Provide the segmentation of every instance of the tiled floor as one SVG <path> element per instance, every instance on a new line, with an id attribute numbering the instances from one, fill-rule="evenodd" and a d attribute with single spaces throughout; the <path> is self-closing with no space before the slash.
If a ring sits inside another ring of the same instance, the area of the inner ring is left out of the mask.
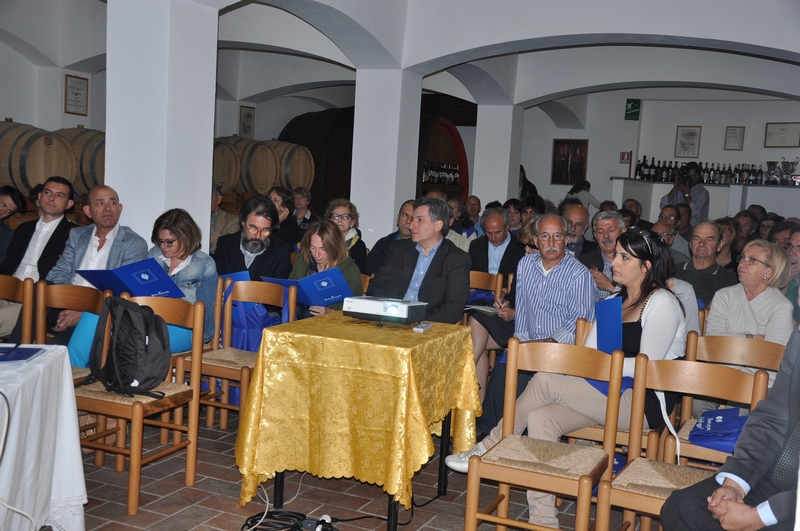
<path id="1" fill-rule="evenodd" d="M 235 416 L 229 431 L 201 428 L 197 482 L 193 487 L 184 487 L 184 454 L 180 454 L 144 467 L 141 492 L 141 509 L 137 516 L 126 516 L 127 472 L 118 473 L 113 470 L 113 456 L 108 454 L 105 467 L 95 468 L 91 454 L 86 456 L 84 464 L 89 501 L 86 510 L 86 530 L 120 531 L 142 529 L 159 531 L 182 530 L 240 530 L 248 517 L 264 511 L 264 503 L 254 500 L 241 509 L 237 508 L 241 477 L 235 465 L 233 453 L 236 434 Z M 319 479 L 306 474 L 302 479 L 299 473 L 286 473 L 285 500 L 291 499 L 299 489 L 299 494 L 295 500 L 285 504 L 283 510 L 303 513 L 315 518 L 327 513 L 335 518 L 344 519 L 370 515 L 386 518 L 388 498 L 379 487 L 346 479 Z M 466 487 L 466 475 L 450 472 L 448 495 L 410 512 L 400 510 L 399 523 L 411 522 L 398 528 L 404 530 L 438 530 L 451 531 L 463 529 L 464 498 Z M 421 504 L 436 495 L 438 455 L 415 476 L 413 488 L 416 504 Z M 366 519 L 347 523 L 336 523 L 335 527 L 341 531 L 385 529 L 386 523 L 377 519 Z M 512 492 L 512 516 L 527 520 L 527 507 L 524 491 Z M 573 529 L 574 504 L 566 501 L 561 507 L 560 520 L 562 529 Z M 147 431 L 146 449 L 154 448 L 157 432 Z M 490 499 L 497 490 L 486 484 L 482 490 L 482 498 Z M 272 496 L 271 481 L 264 485 L 266 492 Z M 613 518 L 619 523 L 620 513 L 614 513 Z M 492 528 L 485 523 L 481 529 Z"/>

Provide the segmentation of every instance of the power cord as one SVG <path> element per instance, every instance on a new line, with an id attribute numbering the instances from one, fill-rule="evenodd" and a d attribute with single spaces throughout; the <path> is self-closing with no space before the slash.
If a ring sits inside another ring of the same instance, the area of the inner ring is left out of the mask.
<path id="1" fill-rule="evenodd" d="M 4 417 L 2 435 L 0 438 L 0 462 L 1 464 L 7 438 L 11 412 L 10 407 L 10 403 L 4 391 L 0 388 L 0 395 L 3 399 L 7 413 Z M 5 530 L 7 517 L 11 512 L 19 514 L 29 521 L 31 525 L 31 531 L 36 531 L 36 521 L 26 512 L 10 505 L 4 500 L 0 498 L 0 505 L 6 509 L 4 512 L 1 529 Z"/>

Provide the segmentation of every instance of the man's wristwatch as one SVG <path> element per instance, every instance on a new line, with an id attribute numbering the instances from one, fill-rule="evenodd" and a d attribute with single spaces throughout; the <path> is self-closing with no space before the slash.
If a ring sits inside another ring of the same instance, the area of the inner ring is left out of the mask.
<path id="1" fill-rule="evenodd" d="M 688 198 L 690 195 L 691 194 L 685 193 L 683 194 L 685 198 Z"/>

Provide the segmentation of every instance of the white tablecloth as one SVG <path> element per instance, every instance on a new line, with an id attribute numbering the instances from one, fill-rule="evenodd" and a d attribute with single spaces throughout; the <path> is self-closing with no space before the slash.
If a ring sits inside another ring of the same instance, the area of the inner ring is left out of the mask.
<path id="1" fill-rule="evenodd" d="M 77 412 L 68 353 L 65 346 L 46 346 L 43 352 L 24 362 L 0 362 L 0 388 L 8 398 L 10 409 L 10 419 L 5 447 L 0 464 L 0 497 L 10 505 L 23 510 L 34 518 L 38 529 L 47 524 L 57 530 L 84 530 L 84 505 L 87 499 L 79 437 Z M 19 515 L 9 514 L 6 529 L 29 529 L 29 522 Z M 8 411 L 4 404 L 0 403 L 0 431 Z"/>

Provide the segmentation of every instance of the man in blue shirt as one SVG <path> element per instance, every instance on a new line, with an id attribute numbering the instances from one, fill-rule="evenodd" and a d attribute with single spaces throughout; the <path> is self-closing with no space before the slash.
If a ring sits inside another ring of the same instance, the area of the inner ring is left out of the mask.
<path id="1" fill-rule="evenodd" d="M 484 231 L 484 235 L 470 242 L 469 252 L 471 259 L 471 267 L 473 271 L 487 272 L 493 274 L 501 273 L 506 277 L 511 273 L 515 273 L 519 260 L 525 255 L 525 251 L 519 244 L 517 238 L 509 232 L 510 220 L 506 211 L 502 209 L 492 208 L 486 210 L 480 222 Z"/>

